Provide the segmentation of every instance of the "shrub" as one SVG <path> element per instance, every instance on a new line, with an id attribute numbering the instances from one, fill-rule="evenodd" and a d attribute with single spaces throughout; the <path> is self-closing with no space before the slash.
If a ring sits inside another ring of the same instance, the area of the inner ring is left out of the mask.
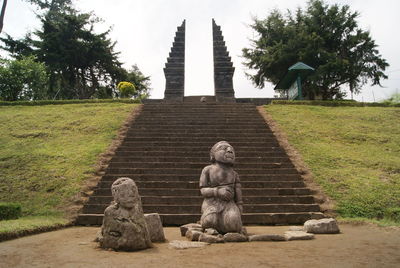
<path id="1" fill-rule="evenodd" d="M 130 82 L 120 82 L 119 84 L 118 82 L 117 89 L 119 90 L 120 94 L 120 96 L 124 98 L 133 97 L 136 93 L 136 89 L 134 85 Z"/>
<path id="2" fill-rule="evenodd" d="M 394 208 L 389 208 L 385 210 L 385 215 L 384 213 L 385 218 L 392 220 L 396 222 L 400 222 L 400 207 L 392 207 Z"/>
<path id="3" fill-rule="evenodd" d="M 0 220 L 16 219 L 20 217 L 21 215 L 21 205 L 16 203 L 0 203 Z"/>

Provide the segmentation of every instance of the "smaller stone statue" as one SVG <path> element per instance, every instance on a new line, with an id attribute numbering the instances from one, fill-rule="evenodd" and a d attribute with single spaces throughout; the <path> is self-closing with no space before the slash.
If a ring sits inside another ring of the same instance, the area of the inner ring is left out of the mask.
<path id="1" fill-rule="evenodd" d="M 203 229 L 212 228 L 222 234 L 230 232 L 240 233 L 242 229 L 242 224 L 241 215 L 243 208 L 241 186 L 238 174 L 232 169 L 235 159 L 235 155 L 233 147 L 227 141 L 220 141 L 213 146 L 210 152 L 210 156 L 212 164 L 205 167 L 202 171 L 200 179 L 200 183 L 201 193 L 204 198 L 202 206 L 202 214 L 200 222 Z"/>
<path id="2" fill-rule="evenodd" d="M 124 177 L 116 180 L 112 185 L 111 189 L 114 200 L 113 204 L 112 204 L 105 209 L 102 227 L 101 228 L 101 234 L 98 240 L 102 248 L 111 248 L 115 250 L 130 251 L 145 249 L 152 246 L 143 211 L 141 201 L 136 184 L 132 179 Z"/>

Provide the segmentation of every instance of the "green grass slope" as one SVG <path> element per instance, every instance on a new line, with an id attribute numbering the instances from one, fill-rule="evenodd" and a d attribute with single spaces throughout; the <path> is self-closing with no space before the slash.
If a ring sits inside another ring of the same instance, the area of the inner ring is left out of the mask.
<path id="1" fill-rule="evenodd" d="M 400 223 L 400 108 L 364 107 L 331 107 L 300 105 L 267 105 L 266 110 L 286 133 L 290 142 L 302 155 L 305 162 L 314 174 L 315 180 L 332 199 L 336 200 L 338 213 L 343 217 L 358 217 L 372 219 L 383 219 Z"/>
<path id="2" fill-rule="evenodd" d="M 40 225 L 38 217 L 45 216 L 60 217 L 52 221 L 58 224 L 65 222 L 62 211 L 68 200 L 79 192 L 86 179 L 93 175 L 99 155 L 107 149 L 123 122 L 137 105 L 126 103 L 88 103 L 84 104 L 49 105 L 41 106 L 0 106 L 0 201 L 21 203 L 24 216 L 35 216 L 34 226 Z M 6 230 L 5 225 L 10 226 L 11 222 L 0 221 L 0 230 Z M 22 228 L 27 228 L 25 222 Z M 18 226 L 14 221 L 13 225 Z"/>

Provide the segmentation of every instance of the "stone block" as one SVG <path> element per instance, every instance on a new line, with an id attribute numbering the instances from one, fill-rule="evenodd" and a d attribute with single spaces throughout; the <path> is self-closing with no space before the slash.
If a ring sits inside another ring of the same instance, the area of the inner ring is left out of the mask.
<path id="1" fill-rule="evenodd" d="M 195 242 L 176 240 L 174 240 L 169 243 L 169 248 L 172 249 L 179 249 L 177 250 L 192 248 L 200 248 L 209 245 L 209 243 L 201 242 Z"/>
<path id="2" fill-rule="evenodd" d="M 336 220 L 332 218 L 325 218 L 327 219 L 313 220 L 309 220 L 304 223 L 304 230 L 309 233 L 322 234 L 335 234 L 340 233 L 340 229 L 339 228 Z"/>
<path id="3" fill-rule="evenodd" d="M 286 231 L 284 235 L 287 241 L 298 240 L 310 240 L 314 238 L 314 234 L 306 233 L 308 232 L 298 231 Z"/>
<path id="4" fill-rule="evenodd" d="M 225 242 L 247 242 L 248 240 L 247 236 L 244 235 L 239 233 L 226 233 L 223 237 Z"/>
<path id="5" fill-rule="evenodd" d="M 286 241 L 286 240 L 285 236 L 276 234 L 262 234 L 258 235 L 252 235 L 248 237 L 248 238 L 250 242 L 257 241 Z"/>
<path id="6" fill-rule="evenodd" d="M 190 229 L 194 229 L 201 230 L 202 228 L 200 224 L 194 223 L 188 223 L 190 224 L 186 224 L 181 226 L 180 227 L 181 236 L 185 236 L 187 231 Z"/>
<path id="7" fill-rule="evenodd" d="M 193 229 L 189 229 L 186 233 L 185 235 L 187 239 L 188 238 L 191 241 L 199 241 L 199 238 L 202 233 L 203 235 L 203 232 L 198 230 Z"/>
<path id="8" fill-rule="evenodd" d="M 210 235 L 203 233 L 202 233 L 199 238 L 199 242 L 214 243 L 223 243 L 224 241 L 224 239 L 222 235 L 214 236 L 216 235 Z"/>
<path id="9" fill-rule="evenodd" d="M 165 241 L 165 237 L 162 224 L 161 219 L 158 213 L 153 213 L 151 214 L 144 214 L 145 218 L 151 241 L 154 242 L 163 242 Z"/>

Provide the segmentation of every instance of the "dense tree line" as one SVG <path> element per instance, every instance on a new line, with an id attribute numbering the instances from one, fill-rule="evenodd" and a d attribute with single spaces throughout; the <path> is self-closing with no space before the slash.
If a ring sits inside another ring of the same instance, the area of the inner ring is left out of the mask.
<path id="1" fill-rule="evenodd" d="M 41 28 L 27 35 L 22 39 L 17 40 L 8 35 L 0 39 L 3 44 L 2 49 L 7 50 L 17 63 L 32 61 L 44 64 L 46 70 L 40 69 L 47 74 L 47 82 L 45 86 L 44 94 L 35 94 L 26 91 L 35 90 L 29 87 L 29 83 L 25 83 L 23 89 L 19 89 L 19 94 L 10 94 L 9 89 L 14 87 L 8 87 L 7 91 L 0 84 L 0 98 L 7 100 L 34 99 L 72 99 L 109 98 L 118 96 L 117 84 L 122 81 L 131 82 L 135 87 L 135 91 L 130 96 L 137 97 L 147 97 L 150 89 L 149 77 L 144 76 L 136 65 L 129 70 L 125 70 L 118 58 L 119 53 L 115 51 L 115 43 L 109 37 L 110 30 L 100 33 L 95 33 L 94 28 L 99 21 L 93 14 L 81 13 L 74 8 L 70 0 L 28 0 L 36 4 L 41 12 L 39 16 L 41 23 Z M 3 60 L 0 64 L 0 70 L 11 72 L 11 62 Z M 30 68 L 35 68 L 34 64 L 30 62 Z M 13 80 L 8 80 L 8 84 L 14 84 Z"/>
<path id="2" fill-rule="evenodd" d="M 299 61 L 303 62 L 317 69 L 303 86 L 303 93 L 306 98 L 313 99 L 319 97 L 323 99 L 344 98 L 343 86 L 347 86 L 351 93 L 359 93 L 363 85 L 371 80 L 373 85 L 380 85 L 381 80 L 387 78 L 384 72 L 388 65 L 378 52 L 376 43 L 371 37 L 369 32 L 358 28 L 357 18 L 360 14 L 351 11 L 348 5 L 340 6 L 336 4 L 330 6 L 319 0 L 310 0 L 305 9 L 298 8 L 294 13 L 289 11 L 283 15 L 279 10 L 275 10 L 264 19 L 254 18 L 251 26 L 257 34 L 256 38 L 251 41 L 251 47 L 242 49 L 245 60 L 245 66 L 254 71 L 247 74 L 257 87 L 263 88 L 266 82 L 277 84 L 287 71 L 290 66 Z"/>

